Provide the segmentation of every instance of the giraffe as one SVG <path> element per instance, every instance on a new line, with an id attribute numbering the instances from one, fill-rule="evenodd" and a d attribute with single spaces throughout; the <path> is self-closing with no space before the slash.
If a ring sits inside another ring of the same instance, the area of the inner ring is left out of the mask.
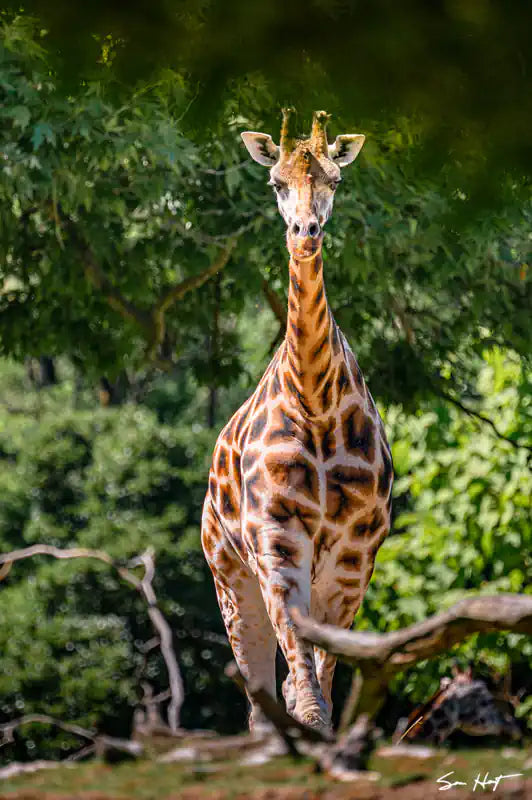
<path id="1" fill-rule="evenodd" d="M 453 732 L 458 730 L 473 736 L 494 735 L 508 736 L 514 739 L 522 737 L 519 728 L 513 717 L 509 712 L 498 707 L 496 700 L 483 681 L 473 679 L 471 667 L 464 671 L 454 668 L 452 679 L 448 677 L 442 678 L 439 689 L 426 703 L 415 709 L 405 723 L 403 733 L 402 726 L 398 726 L 394 739 L 396 743 L 403 739 L 410 741 L 423 739 L 432 744 L 442 744 Z"/>
<path id="2" fill-rule="evenodd" d="M 243 141 L 253 159 L 268 168 L 279 210 L 287 225 L 287 245 L 290 257 L 287 333 L 254 392 L 223 428 L 215 446 L 202 519 L 202 546 L 213 576 L 221 612 L 237 664 L 244 677 L 276 696 L 275 657 L 278 643 L 288 664 L 288 676 L 282 687 L 287 710 L 303 723 L 328 731 L 331 723 L 331 689 L 336 658 L 297 637 L 290 612 L 292 606 L 320 621 L 350 628 L 368 586 L 377 552 L 389 530 L 393 473 L 391 455 L 384 428 L 356 360 L 327 303 L 324 283 L 322 251 L 323 227 L 330 216 L 341 169 L 355 159 L 364 142 L 364 135 L 339 135 L 331 146 L 326 140 L 327 113 L 315 112 L 310 138 L 300 139 L 294 135 L 294 110 L 284 110 L 280 147 L 266 133 L 242 132 Z M 250 728 L 255 731 L 267 723 L 251 700 Z"/>

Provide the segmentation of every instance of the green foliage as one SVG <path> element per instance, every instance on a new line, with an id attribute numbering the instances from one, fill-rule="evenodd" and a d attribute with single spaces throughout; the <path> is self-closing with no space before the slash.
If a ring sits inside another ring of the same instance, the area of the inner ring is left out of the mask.
<path id="1" fill-rule="evenodd" d="M 497 81 L 483 62 L 501 13 L 497 2 L 481 14 L 479 5 L 448 3 L 442 42 L 454 42 L 467 29 L 468 48 L 458 58 L 460 81 L 440 67 L 447 60 L 423 39 L 432 64 L 411 57 L 412 37 L 366 40 L 372 54 L 354 84 L 350 27 L 340 11 L 327 58 L 288 59 L 297 4 L 282 9 L 286 35 L 269 44 L 280 11 L 274 2 L 250 32 L 255 48 L 232 47 L 249 5 L 236 4 L 234 20 L 213 1 L 177 15 L 155 3 L 153 27 L 138 26 L 138 7 L 122 19 L 107 14 L 112 5 L 42 4 L 45 25 L 22 14 L 0 16 L 0 353 L 11 358 L 0 363 L 0 551 L 39 542 L 103 548 L 122 561 L 151 545 L 157 554 L 156 592 L 173 629 L 186 684 L 183 724 L 235 730 L 244 723 L 244 704 L 222 673 L 229 656 L 208 568 L 199 547 L 199 519 L 215 432 L 256 384 L 278 333 L 278 324 L 262 294 L 265 280 L 285 304 L 286 254 L 281 223 L 262 168 L 250 162 L 238 133 L 247 128 L 268 130 L 277 138 L 279 101 L 341 110 L 340 124 L 369 134 L 361 158 L 344 176 L 325 238 L 327 296 L 337 319 L 353 345 L 373 393 L 384 403 L 396 466 L 396 531 L 383 546 L 358 625 L 391 631 L 445 607 L 468 591 L 529 591 L 531 573 L 530 476 L 527 450 L 500 440 L 491 428 L 444 402 L 445 395 L 483 412 L 514 443 L 531 444 L 529 357 L 532 343 L 530 274 L 532 205 L 522 156 L 529 146 L 528 110 L 512 89 L 494 113 L 472 96 L 491 97 L 529 56 L 518 14 L 506 19 L 508 37 L 497 37 Z M 45 712 L 126 736 L 143 678 L 157 690 L 166 687 L 165 667 L 156 650 L 142 650 L 153 634 L 141 599 L 103 565 L 86 561 L 54 562 L 41 558 L 15 565 L 0 589 L 0 711 L 6 719 L 30 710 Z M 233 236 L 236 247 L 224 271 L 169 309 L 162 350 L 176 365 L 169 376 L 154 378 L 145 316 L 164 293 L 212 265 Z M 532 654 L 522 637 L 497 635 L 475 637 L 454 654 L 502 672 L 511 663 L 523 684 Z M 449 658 L 414 669 L 395 683 L 396 696 L 419 701 L 435 688 Z M 47 755 L 72 748 L 72 739 L 33 728 L 4 757 Z M 61 357 L 62 384 L 37 391 L 24 376 L 20 362 L 41 355 Z M 120 407 L 96 408 L 85 383 L 119 375 L 129 380 L 129 401 Z M 308 45 L 334 30 L 312 3 L 298 23 Z M 135 51 L 144 81 L 118 81 Z M 415 65 L 416 82 L 409 71 L 384 82 L 390 63 Z M 376 88 L 393 98 L 393 124 Z M 422 29 L 432 29 L 433 15 L 425 3 Z M 450 102 L 450 85 L 463 90 L 459 106 Z M 446 97 L 446 124 L 436 123 Z M 58 35 L 63 41 L 64 62 L 57 58 Z M 207 97 L 219 104 L 211 119 Z M 167 58 L 169 41 L 180 62 Z M 420 108 L 405 97 L 424 97 Z"/>
<path id="2" fill-rule="evenodd" d="M 96 291 L 88 279 L 89 262 L 94 262 L 118 291 L 145 313 L 164 290 L 209 266 L 231 234 L 256 215 L 257 197 L 266 191 L 247 162 L 248 181 L 244 190 L 235 164 L 239 150 L 235 131 L 228 131 L 224 140 L 209 144 L 202 150 L 179 132 L 179 120 L 189 100 L 186 88 L 175 74 L 134 92 L 120 91 L 104 82 L 80 85 L 75 92 L 66 94 L 51 74 L 42 49 L 35 50 L 35 39 L 29 37 L 27 20 L 20 36 L 13 36 L 22 23 L 20 19 L 5 28 L 0 51 L 1 90 L 3 107 L 2 148 L 4 162 L 0 184 L 2 247 L 2 349 L 16 356 L 61 351 L 88 368 L 114 372 L 144 357 L 143 326 L 109 307 L 105 291 Z M 188 296 L 168 332 L 174 352 L 180 353 L 185 345 L 201 359 L 205 324 L 210 321 L 209 291 Z M 243 293 L 226 291 L 229 309 L 238 310 Z M 221 332 L 221 346 L 232 347 L 231 334 Z M 229 196 L 225 178 L 234 173 Z M 227 380 L 229 362 L 226 357 L 223 372 Z"/>
<path id="3" fill-rule="evenodd" d="M 247 368 L 235 324 L 251 302 L 262 304 L 262 280 L 284 295 L 287 257 L 280 219 L 266 181 L 266 171 L 251 161 L 240 144 L 239 130 L 264 126 L 270 91 L 258 78 L 247 118 L 233 97 L 226 100 L 222 133 L 208 128 L 208 137 L 182 133 L 194 91 L 178 74 L 167 73 L 153 84 L 126 89 L 104 76 L 69 89 L 51 72 L 45 37 L 23 17 L 3 26 L 0 67 L 3 124 L 0 136 L 3 167 L 0 177 L 0 273 L 0 351 L 19 359 L 29 355 L 63 353 L 92 374 L 115 374 L 124 368 L 138 370 L 145 360 L 148 336 L 141 318 L 164 291 L 210 266 L 232 234 L 237 233 L 237 246 L 216 287 L 212 282 L 189 294 L 167 313 L 165 350 L 182 365 L 191 366 L 202 385 L 230 385 Z M 531 202 L 523 181 L 500 180 L 500 205 L 475 217 L 470 198 L 446 165 L 431 177 L 421 166 L 422 128 L 415 119 L 398 119 L 393 128 L 373 121 L 359 163 L 346 170 L 325 242 L 328 299 L 346 335 L 356 343 L 356 351 L 374 393 L 384 401 L 414 402 L 443 385 L 462 394 L 472 389 L 470 362 L 488 346 L 503 345 L 526 357 L 532 345 L 529 321 L 532 280 L 524 266 L 530 259 Z M 107 287 L 97 288 L 90 276 L 96 268 L 139 314 L 119 313 Z"/>
<path id="4" fill-rule="evenodd" d="M 95 409 L 85 395 L 76 409 L 70 384 L 28 394 L 22 369 L 3 364 L 3 401 L 0 413 L 0 548 L 2 552 L 40 542 L 66 547 L 81 546 L 104 549 L 122 564 L 149 546 L 155 549 L 157 566 L 155 589 L 173 630 L 188 693 L 182 723 L 199 726 L 214 722 L 223 729 L 244 722 L 243 703 L 229 682 L 220 696 L 221 673 L 229 657 L 211 578 L 200 548 L 199 525 L 213 434 L 196 424 L 173 428 L 159 422 L 153 410 L 128 404 L 116 409 Z M 145 654 L 142 646 L 154 636 L 142 599 L 107 566 L 87 559 L 59 562 L 41 557 L 16 564 L 0 588 L 0 692 L 4 717 L 39 711 L 122 735 L 129 733 L 133 709 L 141 697 L 140 682 L 147 679 L 157 691 L 167 687 L 166 669 L 156 648 Z M 53 754 L 75 743 L 61 733 L 50 738 L 44 728 L 34 728 L 23 736 L 17 755 Z M 226 718 L 228 701 L 240 710 L 240 717 Z"/>
<path id="5" fill-rule="evenodd" d="M 435 403 L 409 416 L 398 407 L 389 408 L 385 417 L 393 452 L 396 477 L 394 493 L 395 517 L 394 531 L 379 551 L 375 574 L 364 602 L 364 610 L 356 626 L 385 631 L 401 628 L 445 609 L 469 592 L 530 592 L 532 581 L 532 477 L 529 451 L 497 438 L 487 425 L 465 417 L 460 411 Z M 503 673 L 513 664 L 517 681 L 528 680 L 532 658 L 532 644 L 522 635 L 484 634 L 473 637 L 448 656 L 434 662 L 422 663 L 396 681 L 395 691 L 420 702 L 438 687 L 438 677 L 449 672 L 451 658 L 474 663 L 476 669 Z M 530 400 L 530 381 L 514 359 L 498 351 L 488 354 L 477 379 L 485 414 L 496 421 L 501 434 L 530 441 L 532 430 L 532 408 Z"/>
<path id="6" fill-rule="evenodd" d="M 39 16 L 42 28 L 47 29 L 54 66 L 71 85 L 104 72 L 118 76 L 125 85 L 133 85 L 138 78 L 151 82 L 168 67 L 188 77 L 195 96 L 186 121 L 206 135 L 223 121 L 224 104 L 229 99 L 242 115 L 252 117 L 257 104 L 257 87 L 267 89 L 267 100 L 260 103 L 271 127 L 282 104 L 330 109 L 350 127 L 367 120 L 416 115 L 422 120 L 427 162 L 435 169 L 444 161 L 464 180 L 475 186 L 481 202 L 498 200 L 501 177 L 509 168 L 530 175 L 531 83 L 532 24 L 530 4 L 500 0 L 429 3 L 419 0 L 401 4 L 378 0 L 357 3 L 295 0 L 289 4 L 279 0 L 251 9 L 248 0 L 199 0 L 192 2 L 153 0 L 148 9 L 141 3 L 130 4 L 126 10 L 115 0 L 93 2 L 90 6 L 59 0 L 28 0 L 23 9 Z M 9 0 L 3 6 L 19 12 L 19 3 Z"/>

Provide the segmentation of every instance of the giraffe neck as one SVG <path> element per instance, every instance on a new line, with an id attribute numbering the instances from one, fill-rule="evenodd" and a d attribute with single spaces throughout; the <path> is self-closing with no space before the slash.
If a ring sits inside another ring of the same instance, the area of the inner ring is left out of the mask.
<path id="1" fill-rule="evenodd" d="M 335 323 L 327 302 L 323 274 L 323 263 L 320 240 L 316 253 L 308 257 L 300 257 L 292 251 L 289 266 L 290 282 L 289 287 L 285 358 L 286 376 L 286 386 L 295 403 L 300 405 L 305 413 L 311 416 L 323 415 L 330 405 L 331 399 L 331 387 L 328 379 L 331 371 L 333 352 L 339 349 L 339 341 Z"/>

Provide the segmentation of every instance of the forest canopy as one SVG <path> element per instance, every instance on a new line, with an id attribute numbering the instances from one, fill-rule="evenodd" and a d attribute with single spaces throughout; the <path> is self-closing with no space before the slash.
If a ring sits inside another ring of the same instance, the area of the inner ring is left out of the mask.
<path id="1" fill-rule="evenodd" d="M 463 162 L 461 169 L 473 169 L 487 187 L 494 169 L 494 190 L 501 173 L 509 168 L 530 175 L 532 108 L 530 88 L 532 8 L 516 0 L 469 0 L 428 3 L 416 0 L 396 4 L 381 0 L 297 0 L 288 4 L 278 0 L 251 5 L 243 0 L 183 0 L 128 3 L 127 15 L 118 0 L 99 0 L 88 5 L 78 0 L 27 0 L 25 12 L 36 15 L 48 33 L 55 67 L 72 83 L 96 75 L 99 61 L 111 62 L 114 73 L 128 86 L 140 79 L 150 81 L 164 68 L 185 76 L 196 98 L 188 120 L 207 135 L 215 122 L 224 123 L 224 103 L 231 97 L 245 116 L 256 111 L 254 95 L 257 84 L 268 86 L 268 102 L 261 105 L 266 125 L 276 126 L 278 107 L 289 102 L 303 109 L 327 107 L 348 127 L 379 118 L 421 115 L 429 151 L 437 164 L 449 159 Z M 18 11 L 19 4 L 9 2 L 3 6 Z M 477 165 L 466 164 L 473 157 Z"/>
<path id="2" fill-rule="evenodd" d="M 199 382 L 228 383 L 245 368 L 233 322 L 247 304 L 265 296 L 282 330 L 286 305 L 286 256 L 282 225 L 263 170 L 247 158 L 238 132 L 270 124 L 274 136 L 278 128 L 270 84 L 257 77 L 225 94 L 218 120 L 198 135 L 186 125 L 200 97 L 190 77 L 166 70 L 152 82 L 125 86 L 105 64 L 94 65 L 97 77 L 72 84 L 55 66 L 52 35 L 25 16 L 3 22 L 1 61 L 2 129 L 0 144 L 3 160 L 0 186 L 2 353 L 19 358 L 61 351 L 95 374 L 173 364 L 181 358 L 192 364 Z M 498 174 L 498 202 L 479 210 L 458 182 L 450 161 L 440 157 L 438 169 L 422 170 L 419 159 L 426 146 L 426 129 L 416 118 L 399 117 L 392 126 L 379 119 L 372 121 L 361 157 L 345 174 L 325 240 L 327 290 L 330 304 L 343 330 L 356 344 L 357 355 L 377 397 L 410 402 L 432 393 L 471 395 L 470 364 L 487 346 L 502 345 L 524 357 L 531 352 L 530 305 L 531 202 L 526 175 Z"/>

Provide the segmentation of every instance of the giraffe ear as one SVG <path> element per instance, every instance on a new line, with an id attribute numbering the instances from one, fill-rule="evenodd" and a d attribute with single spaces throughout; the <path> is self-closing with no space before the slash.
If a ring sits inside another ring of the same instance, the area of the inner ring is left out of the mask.
<path id="1" fill-rule="evenodd" d="M 264 166 L 271 167 L 278 161 L 280 153 L 279 147 L 273 141 L 271 136 L 263 133 L 247 131 L 240 134 L 251 157 L 258 163 Z"/>
<path id="2" fill-rule="evenodd" d="M 343 167 L 351 163 L 358 155 L 365 141 L 365 136 L 361 134 L 348 134 L 337 136 L 334 144 L 328 146 L 328 150 L 329 156 L 338 166 Z"/>

